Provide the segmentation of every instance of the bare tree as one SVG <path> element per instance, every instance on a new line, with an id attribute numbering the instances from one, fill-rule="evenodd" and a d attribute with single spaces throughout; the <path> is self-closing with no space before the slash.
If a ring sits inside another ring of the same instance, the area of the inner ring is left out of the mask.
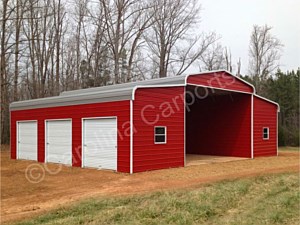
<path id="1" fill-rule="evenodd" d="M 76 41 L 76 71 L 77 75 L 76 80 L 76 84 L 78 87 L 83 86 L 83 79 L 82 74 L 80 70 L 81 60 L 82 62 L 81 49 L 82 32 L 84 20 L 88 13 L 88 6 L 89 0 L 78 0 L 80 1 L 75 1 L 75 16 L 76 16 L 75 20 L 77 24 L 76 29 L 76 35 L 75 33 Z"/>
<path id="2" fill-rule="evenodd" d="M 236 74 L 239 78 L 241 75 L 241 59 L 240 57 L 237 63 L 237 74 Z"/>
<path id="3" fill-rule="evenodd" d="M 203 64 L 204 70 L 217 70 L 223 68 L 224 68 L 224 64 L 225 58 L 223 54 L 223 50 L 224 50 L 223 46 L 221 44 L 217 43 L 210 46 L 200 57 L 200 59 Z"/>
<path id="4" fill-rule="evenodd" d="M 1 119 L 0 121 L 1 125 L 1 143 L 8 143 L 9 141 L 9 100 L 10 102 L 9 93 L 10 79 L 11 75 L 9 69 L 9 60 L 12 54 L 10 50 L 12 45 L 9 45 L 9 41 L 13 33 L 13 22 L 11 19 L 14 10 L 13 6 L 9 4 L 9 0 L 3 0 L 0 11 L 2 16 L 1 17 L 0 41 L 1 45 L 0 60 L 0 70 L 1 76 L 0 80 L 1 94 L 1 115 L 0 113 Z"/>
<path id="5" fill-rule="evenodd" d="M 223 69 L 228 71 L 231 72 L 233 71 L 231 50 L 226 47 L 224 47 L 219 43 L 213 43 L 213 44 L 209 46 L 205 52 L 200 56 L 200 67 L 205 70 L 218 70 Z"/>
<path id="6" fill-rule="evenodd" d="M 56 56 L 55 65 L 56 72 L 55 70 L 55 92 L 54 90 L 55 95 L 58 95 L 60 91 L 60 72 L 61 74 L 60 67 L 61 48 L 61 44 L 63 32 L 63 24 L 64 18 L 66 13 L 64 11 L 63 6 L 60 0 L 56 3 L 55 0 L 53 2 L 54 26 L 55 26 L 55 43 L 54 43 L 56 47 L 55 52 Z"/>
<path id="7" fill-rule="evenodd" d="M 216 35 L 213 33 L 206 35 L 203 34 L 199 35 L 191 35 L 190 31 L 193 28 L 198 29 L 195 25 L 199 23 L 199 18 L 200 6 L 196 0 L 155 0 L 154 2 L 153 25 L 145 38 L 152 54 L 149 56 L 154 56 L 153 61 L 156 61 L 159 68 L 159 77 L 166 77 L 171 66 L 172 66 L 172 72 L 176 75 L 182 74 L 192 63 L 200 57 L 207 48 L 210 45 L 216 41 Z"/>
<path id="8" fill-rule="evenodd" d="M 151 16 L 149 13 L 149 9 L 153 6 L 148 1 L 140 0 L 100 0 L 101 6 L 104 10 L 105 29 L 107 33 L 107 42 L 112 54 L 114 67 L 114 83 L 118 83 L 130 81 L 132 74 L 132 70 L 135 53 L 136 53 L 139 47 L 142 35 L 149 26 L 151 22 Z M 120 67 L 121 61 L 126 61 L 126 68 L 127 72 L 126 77 L 121 77 L 121 69 Z M 122 60 L 126 52 L 126 58 L 129 54 L 129 61 L 127 58 Z"/>
<path id="9" fill-rule="evenodd" d="M 162 77 L 170 74 L 177 75 L 184 73 L 191 65 L 207 52 L 218 38 L 214 33 L 204 33 L 198 31 L 200 6 L 196 0 L 74 0 L 67 1 L 56 0 L 2 0 L 0 7 L 0 34 L 1 110 L 1 143 L 8 142 L 9 138 L 9 103 L 13 101 L 32 99 L 49 96 L 59 95 L 60 91 L 119 83 L 158 77 L 158 73 Z M 231 60 L 228 54 L 228 66 Z"/>
<path id="10" fill-rule="evenodd" d="M 278 63 L 280 59 L 281 55 L 280 54 L 282 50 L 283 45 L 280 40 L 271 33 L 272 27 L 267 25 L 263 26 L 254 25 L 250 40 L 249 49 L 249 58 L 250 56 L 249 65 L 249 72 L 251 76 L 253 76 L 258 93 L 260 91 L 260 87 L 259 83 L 267 78 L 272 72 L 278 68 Z"/>
<path id="11" fill-rule="evenodd" d="M 224 53 L 225 67 L 227 71 L 232 72 L 233 68 L 232 67 L 232 57 L 230 49 L 229 48 L 229 51 L 227 47 L 224 48 Z"/>

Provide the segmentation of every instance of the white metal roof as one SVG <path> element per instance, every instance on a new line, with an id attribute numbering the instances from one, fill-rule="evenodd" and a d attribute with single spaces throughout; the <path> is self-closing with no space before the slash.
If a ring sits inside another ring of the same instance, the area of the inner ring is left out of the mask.
<path id="1" fill-rule="evenodd" d="M 172 86 L 185 85 L 185 77 L 188 75 L 182 75 L 178 76 L 148 80 L 128 83 L 112 85 L 99 87 L 76 90 L 72 91 L 68 91 L 62 92 L 59 96 L 42 98 L 22 101 L 14 102 L 10 104 L 10 111 L 18 110 L 40 108 L 60 106 L 64 106 L 80 104 L 96 103 L 114 101 L 128 100 L 132 100 L 133 96 L 132 94 L 137 87 L 153 86 L 157 87 Z"/>
<path id="2" fill-rule="evenodd" d="M 179 76 L 153 79 L 149 80 L 127 83 L 106 86 L 84 89 L 69 91 L 62 92 L 59 96 L 43 98 L 14 102 L 10 104 L 10 111 L 18 110 L 40 108 L 60 106 L 64 106 L 82 104 L 97 103 L 114 101 L 129 100 L 134 100 L 134 93 L 137 88 L 158 87 L 187 86 L 187 77 L 192 75 L 181 75 Z M 255 94 L 255 90 L 253 86 L 240 78 L 234 75 L 227 71 L 221 70 L 217 70 L 215 71 L 207 71 L 199 73 L 193 75 L 198 75 L 210 73 L 221 72 L 225 72 L 231 75 L 240 80 L 246 84 L 252 87 Z M 271 103 L 278 104 L 273 102 Z"/>

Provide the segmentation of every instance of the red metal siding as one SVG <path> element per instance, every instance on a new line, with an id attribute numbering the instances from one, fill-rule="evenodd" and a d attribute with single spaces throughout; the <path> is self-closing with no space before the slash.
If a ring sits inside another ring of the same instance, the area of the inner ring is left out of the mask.
<path id="1" fill-rule="evenodd" d="M 231 75 L 225 72 L 214 72 L 216 73 L 211 73 L 196 75 L 192 75 L 188 77 L 187 83 L 190 84 L 195 84 L 224 89 L 229 90 L 233 90 L 245 92 L 249 93 L 253 93 L 253 88 L 249 85 L 243 82 Z"/>
<path id="2" fill-rule="evenodd" d="M 130 117 L 130 101 L 119 101 L 117 102 L 101 103 L 77 105 L 35 109 L 12 111 L 11 114 L 11 158 L 16 160 L 16 122 L 24 120 L 38 120 L 38 162 L 45 162 L 45 120 L 50 119 L 55 119 L 72 118 L 72 165 L 79 167 L 81 166 L 81 156 L 82 134 L 81 125 L 82 127 L 82 118 L 91 117 L 102 117 L 117 116 L 118 120 L 118 172 L 129 172 L 130 170 Z"/>
<path id="3" fill-rule="evenodd" d="M 274 104 L 254 96 L 254 157 L 263 156 L 273 156 L 277 155 L 277 105 Z M 263 127 L 269 127 L 269 139 L 264 141 L 263 137 Z"/>
<path id="4" fill-rule="evenodd" d="M 184 87 L 174 87 L 172 88 L 149 88 L 137 89 L 133 106 L 134 112 L 133 159 L 133 171 L 138 172 L 150 170 L 184 166 Z M 154 126 L 167 126 L 167 144 L 154 144 Z"/>
<path id="5" fill-rule="evenodd" d="M 227 95 L 209 96 L 206 98 L 197 102 L 190 107 L 190 112 L 187 112 L 186 117 L 187 125 L 186 132 L 187 144 L 186 148 L 187 154 L 219 155 L 222 156 L 251 157 L 251 95 L 247 94 L 233 94 Z"/>

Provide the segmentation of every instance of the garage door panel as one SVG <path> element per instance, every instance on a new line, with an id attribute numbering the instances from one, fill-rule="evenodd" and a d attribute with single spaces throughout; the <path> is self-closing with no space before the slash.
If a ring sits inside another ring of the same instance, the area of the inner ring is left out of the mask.
<path id="1" fill-rule="evenodd" d="M 116 155 L 115 146 L 112 146 L 115 148 L 100 148 L 102 147 L 97 148 L 93 148 L 87 147 L 85 149 L 85 153 L 88 155 L 92 155 L 93 153 L 93 155 L 97 154 L 98 155 L 102 155 L 103 157 L 107 156 Z"/>
<path id="2" fill-rule="evenodd" d="M 70 120 L 54 120 L 50 121 L 47 122 L 51 122 L 47 125 L 51 128 L 56 129 L 64 129 L 65 127 L 65 130 L 69 130 L 67 129 L 71 127 L 71 125 Z M 65 122 L 68 121 L 68 123 Z"/>
<path id="3" fill-rule="evenodd" d="M 115 118 L 101 118 L 97 119 L 85 119 L 83 122 L 83 141 L 84 145 L 83 152 L 83 167 L 90 167 L 108 169 L 116 170 L 117 168 L 117 123 Z"/>
<path id="4" fill-rule="evenodd" d="M 37 139 L 36 135 L 35 137 L 30 136 L 26 137 L 28 136 L 23 136 L 23 138 L 18 140 L 20 141 L 18 142 L 20 142 L 24 145 L 28 144 L 31 145 L 35 145 L 37 141 L 36 139 Z"/>
<path id="5" fill-rule="evenodd" d="M 117 155 L 113 154 L 104 154 L 100 152 L 101 153 L 91 152 L 85 152 L 85 158 L 98 158 L 98 160 L 104 159 L 107 160 L 105 159 L 109 160 L 111 159 L 115 160 L 115 156 Z"/>
<path id="6" fill-rule="evenodd" d="M 47 121 L 46 133 L 47 143 L 47 149 L 46 154 L 47 162 L 60 163 L 68 165 L 71 165 L 72 161 L 72 121 L 70 120 L 49 120 L 51 121 Z"/>
<path id="7" fill-rule="evenodd" d="M 32 152 L 31 150 L 29 151 L 23 151 L 20 153 L 19 154 L 19 159 L 33 160 L 37 160 L 36 157 L 37 159 L 37 154 Z"/>
<path id="8" fill-rule="evenodd" d="M 70 134 L 70 132 L 66 131 L 58 131 L 54 133 L 53 132 L 49 132 L 49 138 L 52 139 L 50 138 L 55 138 L 55 140 L 60 140 L 58 139 L 62 140 L 67 133 L 68 137 Z"/>
<path id="9" fill-rule="evenodd" d="M 59 154 L 61 153 L 54 154 L 56 153 L 52 153 L 50 154 L 52 155 L 48 156 L 47 161 L 50 162 L 59 163 L 63 164 L 70 165 L 71 163 L 69 156 L 69 154 L 63 155 Z"/>
<path id="10" fill-rule="evenodd" d="M 105 148 L 107 148 L 112 149 L 110 148 L 115 147 L 115 143 L 110 143 L 115 141 L 113 140 L 115 139 L 99 139 L 95 138 L 95 142 L 89 142 L 85 144 L 88 146 L 90 147 L 88 148 L 95 148 L 101 150 L 101 149 L 105 150 Z M 89 139 L 91 138 L 90 136 Z"/>
<path id="11" fill-rule="evenodd" d="M 33 134 L 31 130 L 22 130 L 18 133 L 21 135 L 21 138 L 28 137 L 35 137 L 37 136 Z M 22 127 L 22 129 L 27 129 L 29 128 Z"/>
<path id="12" fill-rule="evenodd" d="M 33 146 L 32 143 L 24 143 L 23 141 L 22 146 L 22 151 L 24 152 L 28 152 L 33 150 Z"/>
<path id="13" fill-rule="evenodd" d="M 59 145 L 55 145 L 51 146 L 51 152 L 49 153 L 54 154 L 69 155 L 70 155 L 70 144 L 60 144 Z"/>
<path id="14" fill-rule="evenodd" d="M 115 169 L 117 165 L 115 161 L 111 161 L 107 162 L 109 161 L 104 161 L 102 164 L 102 168 L 106 169 L 110 169 L 114 170 Z"/>
<path id="15" fill-rule="evenodd" d="M 23 128 L 25 128 L 20 130 L 24 132 L 28 131 L 27 132 L 33 128 L 37 128 L 37 124 L 36 121 L 27 121 L 29 122 L 25 121 L 20 121 L 19 123 L 19 127 Z"/>
<path id="16" fill-rule="evenodd" d="M 17 125 L 18 141 L 17 145 L 18 159 L 20 159 L 37 160 L 37 122 L 35 121 L 27 121 L 21 122 L 20 120 Z"/>
<path id="17" fill-rule="evenodd" d="M 71 143 L 71 141 L 70 140 L 66 140 L 66 137 L 58 136 L 60 137 L 53 137 L 52 135 L 52 137 L 48 139 L 48 143 L 59 146 L 64 145 L 65 145 L 69 146 Z M 70 138 L 70 135 L 69 136 Z"/>
<path id="18" fill-rule="evenodd" d="M 36 131 L 36 127 L 32 128 L 35 130 L 33 131 L 30 130 L 26 131 L 20 131 L 19 134 L 19 140 L 25 141 L 29 138 L 30 139 L 34 139 L 38 136 L 36 135 L 38 134 L 32 133 Z M 23 127 L 20 129 L 27 129 L 29 128 L 25 128 Z"/>
<path id="19" fill-rule="evenodd" d="M 69 147 L 71 144 L 72 143 L 67 141 L 61 140 L 52 140 L 51 142 L 51 140 L 47 143 L 50 143 L 48 144 L 52 146 L 51 147 L 55 146 L 56 147 L 64 146 L 65 147 Z"/>
<path id="20" fill-rule="evenodd" d="M 70 132 L 71 131 L 71 127 L 70 126 L 64 127 L 63 126 L 62 128 L 63 124 L 61 124 L 61 127 L 57 127 L 58 128 L 50 126 L 49 127 L 49 132 L 50 130 L 49 134 L 52 138 L 52 136 L 55 137 L 60 137 L 61 135 L 65 135 L 65 134 Z"/>
<path id="21" fill-rule="evenodd" d="M 113 139 L 115 136 L 116 131 L 114 128 L 114 130 L 110 130 L 110 129 L 111 128 L 108 128 L 104 130 L 99 129 L 87 130 L 86 132 L 86 136 L 92 136 L 100 139 L 107 138 L 107 137 Z M 108 134 L 108 130 L 109 130 L 111 131 Z"/>

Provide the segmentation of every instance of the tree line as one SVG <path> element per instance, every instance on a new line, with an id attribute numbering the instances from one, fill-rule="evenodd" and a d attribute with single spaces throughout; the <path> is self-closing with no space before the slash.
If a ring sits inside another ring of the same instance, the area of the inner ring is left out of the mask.
<path id="1" fill-rule="evenodd" d="M 241 60 L 233 64 L 230 48 L 224 47 L 220 42 L 220 37 L 217 33 L 202 30 L 200 21 L 201 7 L 197 0 L 71 0 L 67 1 L 57 0 L 2 0 L 0 7 L 0 38 L 1 50 L 0 54 L 1 90 L 1 143 L 9 143 L 9 104 L 13 101 L 17 101 L 58 95 L 63 91 L 107 85 L 161 77 L 174 76 L 184 74 L 191 67 L 200 71 L 208 70 L 225 69 L 240 76 L 241 66 Z M 271 28 L 267 26 L 254 26 L 250 44 L 250 61 L 249 74 L 260 93 L 261 80 L 269 79 L 277 66 L 282 46 L 279 40 L 271 35 Z"/>
<path id="2" fill-rule="evenodd" d="M 280 40 L 271 33 L 272 28 L 266 25 L 264 26 L 254 26 L 251 34 L 249 46 L 249 68 L 248 75 L 241 77 L 254 85 L 258 94 L 279 103 L 280 107 L 278 126 L 278 144 L 281 146 L 299 146 L 299 114 L 299 85 L 300 67 L 295 71 L 282 72 L 279 68 L 280 67 L 279 62 L 281 56 L 283 45 Z"/>
<path id="3" fill-rule="evenodd" d="M 300 68 L 296 71 L 288 71 L 284 73 L 280 70 L 277 71 L 274 76 L 270 76 L 270 77 L 260 82 L 260 95 L 265 97 L 276 102 L 280 105 L 280 111 L 278 121 L 278 142 L 279 146 L 299 146 L 299 106 L 299 100 Z M 256 81 L 253 77 L 245 76 L 244 79 L 255 85 Z"/>
<path id="4" fill-rule="evenodd" d="M 200 56 L 219 40 L 219 36 L 213 32 L 205 32 L 199 30 L 201 4 L 200 6 L 197 0 L 72 0 L 68 1 L 56 0 L 3 0 L 0 6 L 1 72 L 1 143 L 9 143 L 9 103 L 15 101 L 45 97 L 58 95 L 62 91 L 106 85 L 183 74 L 193 63 L 200 63 Z"/>

